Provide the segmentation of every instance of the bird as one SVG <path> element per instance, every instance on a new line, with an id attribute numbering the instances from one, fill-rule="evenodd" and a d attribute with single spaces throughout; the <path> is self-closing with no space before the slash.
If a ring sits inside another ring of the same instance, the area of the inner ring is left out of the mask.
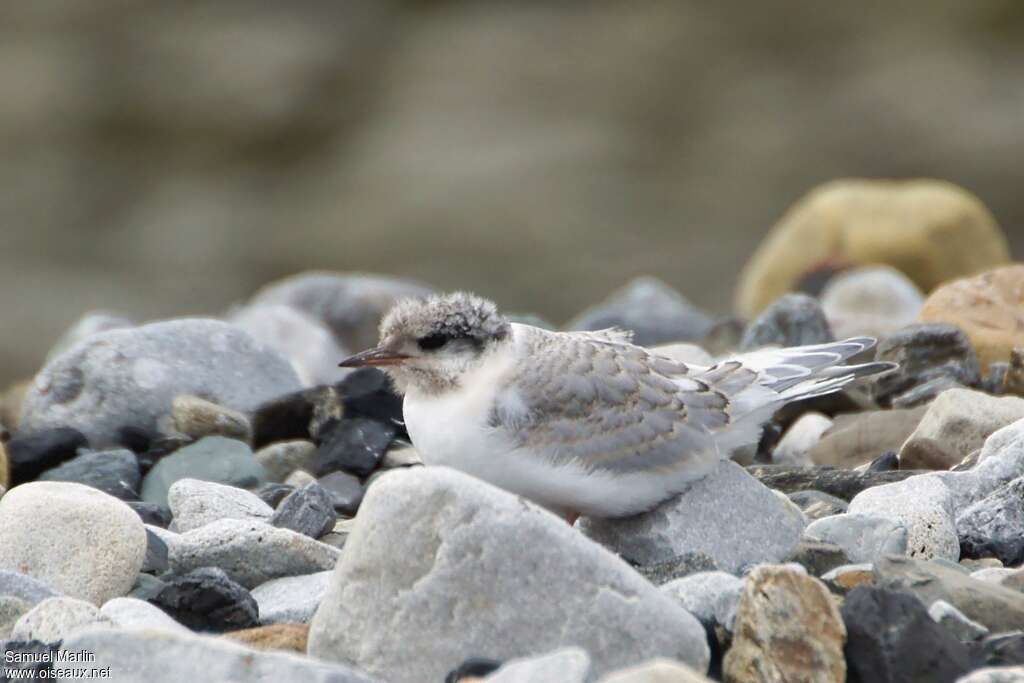
<path id="1" fill-rule="evenodd" d="M 648 511 L 683 491 L 737 448 L 758 443 L 764 423 L 784 404 L 839 391 L 857 379 L 893 369 L 892 363 L 842 364 L 875 344 L 873 337 L 858 337 L 817 345 L 764 349 L 703 366 L 668 358 L 631 342 L 631 333 L 615 328 L 597 331 L 552 331 L 507 320 L 491 301 L 463 291 L 398 301 L 381 320 L 378 345 L 341 361 L 340 367 L 377 367 L 389 374 L 402 401 L 406 429 L 424 464 L 452 467 L 537 503 L 572 522 L 578 516 L 621 518 Z"/>

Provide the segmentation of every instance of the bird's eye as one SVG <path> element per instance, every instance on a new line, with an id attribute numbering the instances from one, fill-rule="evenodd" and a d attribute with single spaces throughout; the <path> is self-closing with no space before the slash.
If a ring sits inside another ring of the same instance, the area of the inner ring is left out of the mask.
<path id="1" fill-rule="evenodd" d="M 422 350 L 432 350 L 439 349 L 447 343 L 448 339 L 444 334 L 432 334 L 427 336 L 422 337 L 417 340 L 418 347 Z"/>

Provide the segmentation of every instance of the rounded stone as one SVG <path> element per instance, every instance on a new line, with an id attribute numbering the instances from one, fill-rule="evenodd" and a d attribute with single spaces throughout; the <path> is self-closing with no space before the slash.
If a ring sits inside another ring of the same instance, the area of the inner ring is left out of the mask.
<path id="1" fill-rule="evenodd" d="M 55 597 L 44 600 L 20 618 L 12 630 L 11 637 L 18 640 L 37 640 L 45 642 L 54 642 L 62 640 L 75 630 L 98 623 L 110 623 L 93 603 L 69 597 Z"/>
<path id="2" fill-rule="evenodd" d="M 138 515 L 125 503 L 107 494 L 81 484 L 61 482 L 34 482 L 15 487 L 0 500 L 0 568 L 23 573 L 40 580 L 66 595 L 98 604 L 128 593 L 143 563 L 147 543 L 144 525 Z"/>
<path id="3" fill-rule="evenodd" d="M 836 337 L 841 339 L 856 336 L 885 337 L 899 329 L 914 322 L 920 312 L 924 298 L 919 288 L 904 274 L 889 266 L 868 266 L 843 272 L 829 281 L 821 296 L 821 306 Z"/>

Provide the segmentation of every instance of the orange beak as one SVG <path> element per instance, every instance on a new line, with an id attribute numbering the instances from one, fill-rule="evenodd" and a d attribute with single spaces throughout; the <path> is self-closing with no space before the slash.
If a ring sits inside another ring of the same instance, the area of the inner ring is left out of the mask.
<path id="1" fill-rule="evenodd" d="M 390 366 L 397 365 L 408 359 L 408 355 L 398 353 L 379 348 L 375 348 L 361 352 L 346 359 L 339 363 L 339 367 L 346 367 L 353 368 L 371 366 Z"/>

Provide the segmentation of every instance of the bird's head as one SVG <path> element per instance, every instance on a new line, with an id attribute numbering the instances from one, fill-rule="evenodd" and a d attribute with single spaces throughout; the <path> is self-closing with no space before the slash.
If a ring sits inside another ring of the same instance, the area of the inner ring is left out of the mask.
<path id="1" fill-rule="evenodd" d="M 341 367 L 377 366 L 383 369 L 392 377 L 398 390 L 404 394 L 410 388 L 434 394 L 459 386 L 461 377 L 479 365 L 485 357 L 511 339 L 510 323 L 499 314 L 494 303 L 471 294 L 457 292 L 423 299 L 410 299 L 399 302 L 385 315 L 380 326 L 380 339 L 377 346 L 340 362 Z"/>

